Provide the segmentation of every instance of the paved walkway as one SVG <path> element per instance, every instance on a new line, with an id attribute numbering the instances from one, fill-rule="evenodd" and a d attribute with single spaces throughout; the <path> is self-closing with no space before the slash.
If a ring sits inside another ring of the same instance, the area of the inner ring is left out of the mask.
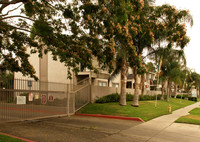
<path id="1" fill-rule="evenodd" d="M 99 141 L 110 142 L 200 142 L 200 127 L 199 125 L 195 125 L 185 124 L 174 123 L 175 120 L 182 116 L 187 115 L 189 111 L 195 108 L 200 106 L 200 102 L 197 102 L 197 103 L 175 111 L 172 114 L 159 117 L 147 122 L 122 131 L 119 133 L 102 139 Z"/>

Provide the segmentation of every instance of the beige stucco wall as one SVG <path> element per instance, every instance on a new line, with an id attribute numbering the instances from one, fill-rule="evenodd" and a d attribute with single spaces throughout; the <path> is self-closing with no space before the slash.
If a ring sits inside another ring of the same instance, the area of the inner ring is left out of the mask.
<path id="1" fill-rule="evenodd" d="M 94 102 L 95 102 L 95 100 L 104 96 L 114 93 L 120 93 L 120 89 L 118 88 L 112 87 L 108 87 L 96 86 L 92 85 L 91 88 L 91 101 Z"/>
<path id="2" fill-rule="evenodd" d="M 67 67 L 64 66 L 64 63 L 60 63 L 59 61 L 55 61 L 52 59 L 52 55 L 49 54 L 48 59 L 48 81 L 51 82 L 66 83 L 72 83 L 72 80 L 68 79 L 67 78 Z"/>
<path id="3" fill-rule="evenodd" d="M 97 99 L 107 95 L 109 95 L 113 93 L 119 93 L 120 95 L 120 88 L 111 87 L 107 87 L 97 86 L 92 85 L 91 90 L 91 102 L 94 103 Z M 161 91 L 147 91 L 146 94 L 151 95 L 161 94 Z M 126 93 L 128 93 L 134 95 L 134 91 L 136 90 L 133 89 L 126 89 Z M 139 94 L 141 94 L 141 90 L 139 90 Z"/>
<path id="4" fill-rule="evenodd" d="M 42 59 L 38 57 L 38 54 L 31 54 L 31 56 L 29 58 L 30 63 L 31 63 L 36 71 L 36 74 L 39 79 L 43 81 L 53 82 L 62 83 L 72 83 L 72 80 L 67 79 L 67 68 L 63 65 L 65 64 L 58 62 L 60 61 L 54 61 L 52 58 L 52 56 L 49 52 L 47 55 L 43 55 L 43 57 Z M 23 76 L 22 73 L 18 72 L 16 73 L 15 74 L 15 78 L 18 79 L 29 79 L 33 80 L 33 79 L 27 76 Z M 30 50 L 26 51 L 29 53 L 30 53 Z"/>
<path id="5" fill-rule="evenodd" d="M 31 66 L 32 64 L 36 72 L 36 76 L 39 77 L 39 59 L 38 54 L 31 54 L 30 58 L 29 56 L 29 61 L 31 64 Z M 23 74 L 19 72 L 15 72 L 14 75 L 15 78 L 18 79 L 29 79 L 33 80 L 34 79 L 27 76 L 23 76 Z M 27 52 L 30 53 L 30 49 L 29 48 Z"/>

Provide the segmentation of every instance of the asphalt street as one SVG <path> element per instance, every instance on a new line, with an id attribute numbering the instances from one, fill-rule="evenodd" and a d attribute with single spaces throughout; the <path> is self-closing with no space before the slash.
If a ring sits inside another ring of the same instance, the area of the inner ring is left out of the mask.
<path id="1" fill-rule="evenodd" d="M 142 123 L 142 122 L 123 120 L 112 119 L 100 118 L 91 117 L 79 116 L 70 116 L 72 117 L 68 117 L 52 118 L 39 120 L 27 121 L 18 122 L 0 123 L 0 132 L 8 133 L 9 134 L 20 137 L 32 140 L 39 142 L 92 142 L 99 141 L 104 138 L 108 137 L 108 136 L 120 133 L 123 130 L 125 130 L 138 125 Z"/>

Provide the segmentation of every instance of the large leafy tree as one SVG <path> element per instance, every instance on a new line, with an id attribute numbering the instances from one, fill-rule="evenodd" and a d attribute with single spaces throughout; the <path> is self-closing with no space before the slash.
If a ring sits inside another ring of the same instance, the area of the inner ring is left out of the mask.
<path id="1" fill-rule="evenodd" d="M 161 43 L 165 42 L 164 48 L 166 47 L 170 49 L 171 48 L 178 48 L 182 49 L 186 46 L 189 41 L 189 39 L 187 35 L 186 34 L 186 28 L 183 21 L 189 22 L 192 24 L 193 23 L 191 15 L 185 10 L 177 10 L 176 8 L 169 5 L 156 6 L 154 7 L 147 5 L 146 9 L 143 11 L 146 11 L 139 16 L 144 17 L 145 20 L 141 21 L 143 29 L 142 27 L 139 31 L 140 31 L 135 39 L 135 43 L 137 44 L 137 52 L 140 56 L 142 54 L 145 48 L 146 48 L 151 52 L 146 56 L 153 54 L 156 56 L 158 55 L 159 60 L 160 60 L 164 59 L 163 58 L 162 54 L 161 56 L 157 54 L 157 50 L 160 50 L 161 46 Z M 138 95 L 137 91 L 139 87 L 134 87 L 136 88 L 133 102 L 132 106 L 139 106 L 138 101 Z M 137 81 L 138 78 L 136 74 L 136 85 L 138 84 Z M 159 63 L 160 65 L 160 61 L 155 63 Z M 149 35 L 154 35 L 152 36 L 147 36 Z"/>
<path id="2" fill-rule="evenodd" d="M 87 43 L 91 44 L 92 47 L 96 49 L 99 44 L 104 44 L 103 49 L 109 49 L 107 45 L 114 45 L 111 47 L 115 47 L 109 52 L 116 53 L 115 62 L 111 63 L 115 65 L 115 69 L 114 73 L 121 73 L 121 88 L 120 105 L 126 105 L 126 89 L 127 71 L 128 67 L 132 67 L 137 66 L 139 69 L 141 66 L 141 59 L 136 52 L 136 48 L 133 39 L 137 34 L 139 25 L 137 22 L 140 18 L 139 13 L 144 5 L 143 1 L 133 0 L 123 1 L 125 0 L 97 1 L 95 4 L 88 0 L 82 0 L 80 4 L 75 3 L 69 10 L 74 12 L 77 7 L 79 7 L 79 11 L 75 13 L 78 15 L 83 15 L 83 19 L 80 19 L 79 21 L 84 30 L 88 31 L 87 38 L 90 39 Z M 102 48 L 99 49 L 102 50 Z"/>
<path id="3" fill-rule="evenodd" d="M 153 27 L 154 27 L 155 22 L 155 18 L 153 14 L 154 9 L 153 6 L 154 1 L 152 0 L 144 0 L 144 6 L 140 12 L 139 13 L 139 17 L 140 17 L 137 21 L 138 25 L 139 23 L 137 35 L 134 37 L 133 42 L 134 42 L 136 47 L 136 51 L 139 56 L 142 56 L 144 49 L 149 49 L 154 41 Z M 141 84 L 142 93 L 141 95 L 145 94 L 144 93 L 144 80 L 145 82 L 144 73 L 147 71 L 145 70 L 141 70 L 141 68 L 134 67 L 133 70 L 135 78 L 135 90 L 134 97 L 132 105 L 138 107 L 139 105 L 139 85 Z M 141 77 L 141 83 L 138 81 L 140 81 L 140 75 Z"/>
<path id="4" fill-rule="evenodd" d="M 159 6 L 155 7 L 155 11 L 154 9 L 156 23 L 154 29 L 154 35 L 155 41 L 153 47 L 148 51 L 151 52 L 147 55 L 152 55 L 156 58 L 155 62 L 157 65 L 161 63 L 165 59 L 167 59 L 171 49 L 175 49 L 180 50 L 180 52 L 176 51 L 176 55 L 180 55 L 178 54 L 183 51 L 184 47 L 190 42 L 189 38 L 186 34 L 186 28 L 184 23 L 188 21 L 191 25 L 193 24 L 193 20 L 191 16 L 188 11 L 184 10 L 177 10 L 176 8 L 169 5 L 161 5 L 163 6 Z M 167 75 L 163 71 L 160 79 L 162 80 L 162 85 L 164 89 L 164 83 L 166 79 L 167 81 Z M 162 94 L 164 94 L 164 90 L 162 90 Z M 179 61 L 174 61 L 177 62 Z"/>
<path id="5" fill-rule="evenodd" d="M 40 58 L 43 53 L 51 52 L 54 60 L 58 60 L 63 63 L 69 68 L 68 77 L 71 75 L 70 68 L 76 73 L 79 71 L 79 63 L 82 62 L 87 68 L 96 70 L 92 64 L 93 57 L 97 58 L 102 68 L 109 66 L 111 70 L 113 65 L 111 62 L 114 56 L 114 43 L 112 38 L 107 38 L 104 41 L 94 34 L 92 34 L 97 32 L 92 30 L 95 29 L 93 24 L 89 25 L 90 22 L 94 20 L 89 13 L 95 13 L 99 12 L 100 20 L 107 19 L 106 14 L 107 13 L 104 7 L 98 7 L 85 3 L 82 6 L 83 12 L 81 16 L 76 6 L 71 12 L 69 3 L 67 1 L 59 0 L 52 0 L 48 1 L 44 0 L 0 0 L 0 56 L 3 60 L 2 67 L 12 71 L 18 72 L 19 71 L 25 75 L 29 75 L 37 79 L 34 68 L 28 61 L 29 56 L 28 50 L 32 53 L 39 53 Z M 88 25 L 84 24 L 80 22 L 82 18 L 87 19 Z M 112 33 L 112 28 L 110 29 L 105 29 L 107 34 Z M 78 4 L 79 6 L 79 1 L 73 1 Z M 103 23 L 103 25 L 99 24 L 98 26 L 105 26 Z"/>

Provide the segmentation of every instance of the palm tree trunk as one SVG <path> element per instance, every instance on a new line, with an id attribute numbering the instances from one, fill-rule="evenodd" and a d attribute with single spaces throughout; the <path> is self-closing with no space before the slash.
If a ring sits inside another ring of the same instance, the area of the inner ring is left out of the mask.
<path id="1" fill-rule="evenodd" d="M 168 88 L 170 88 L 169 84 L 170 86 L 169 80 L 168 78 L 167 85 L 167 97 L 166 101 L 169 102 L 169 93 L 170 89 Z"/>
<path id="2" fill-rule="evenodd" d="M 164 100 L 164 88 L 165 82 L 163 80 L 162 85 L 162 93 L 161 100 Z"/>
<path id="3" fill-rule="evenodd" d="M 145 95 L 144 94 L 144 84 L 145 80 L 144 73 L 141 77 L 141 96 Z"/>
<path id="4" fill-rule="evenodd" d="M 121 90 L 120 101 L 120 105 L 125 106 L 126 104 L 126 89 L 127 75 L 127 65 L 125 57 L 123 61 L 122 61 L 121 76 Z"/>
<path id="5" fill-rule="evenodd" d="M 200 88 L 199 90 L 199 94 L 198 98 L 200 98 Z"/>
<path id="6" fill-rule="evenodd" d="M 177 94 L 177 84 L 175 84 L 174 94 L 174 98 L 176 98 Z"/>
<path id="7" fill-rule="evenodd" d="M 169 82 L 169 98 L 171 98 L 172 93 L 171 89 L 172 91 L 171 87 L 171 85 L 172 87 L 171 82 Z"/>
<path id="8" fill-rule="evenodd" d="M 196 92 L 197 98 L 199 96 L 198 92 L 199 93 L 198 85 L 196 88 Z"/>
<path id="9" fill-rule="evenodd" d="M 135 81 L 135 91 L 133 100 L 132 105 L 132 106 L 137 107 L 139 107 L 139 84 L 140 86 L 139 80 L 140 82 L 139 76 L 140 75 L 136 74 Z"/>

